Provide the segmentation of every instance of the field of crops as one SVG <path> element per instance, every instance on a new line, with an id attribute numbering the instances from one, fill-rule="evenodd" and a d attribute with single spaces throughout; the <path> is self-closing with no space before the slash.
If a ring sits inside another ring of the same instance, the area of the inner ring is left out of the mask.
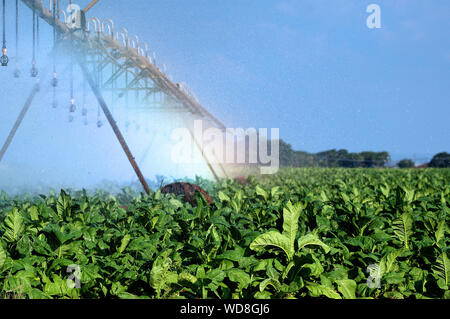
<path id="1" fill-rule="evenodd" d="M 283 169 L 276 175 L 260 179 L 250 178 L 247 185 L 229 181 L 219 184 L 199 181 L 214 199 L 210 206 L 201 195 L 196 196 L 197 205 L 185 204 L 177 197 L 156 192 L 149 196 L 135 195 L 129 189 L 114 198 L 101 193 L 88 195 L 84 192 L 73 192 L 35 198 L 0 196 L 0 298 L 299 298 L 310 297 L 335 298 L 449 298 L 450 273 L 448 228 L 450 207 L 450 169 L 409 170 L 343 169 Z"/>

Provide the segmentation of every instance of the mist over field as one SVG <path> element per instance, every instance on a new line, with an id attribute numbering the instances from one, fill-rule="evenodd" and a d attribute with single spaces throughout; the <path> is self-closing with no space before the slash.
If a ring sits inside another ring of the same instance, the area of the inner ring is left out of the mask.
<path id="1" fill-rule="evenodd" d="M 105 180 L 114 181 L 120 185 L 128 185 L 137 180 L 135 174 L 118 141 L 104 115 L 101 116 L 104 125 L 100 129 L 96 125 L 98 118 L 98 104 L 91 92 L 87 91 L 86 99 L 88 125 L 84 125 L 81 114 L 82 102 L 82 79 L 79 72 L 75 71 L 76 101 L 77 108 L 74 121 L 69 124 L 69 90 L 67 73 L 59 75 L 60 84 L 57 89 L 58 108 L 52 109 L 52 89 L 50 85 L 50 74 L 42 72 L 40 92 L 36 96 L 17 133 L 0 164 L 0 189 L 12 194 L 22 189 L 32 192 L 61 188 L 87 188 L 96 187 Z M 175 114 L 156 113 L 152 114 L 131 110 L 125 111 L 126 107 L 124 101 L 119 100 L 109 107 L 130 148 L 146 178 L 153 180 L 157 176 L 165 176 L 167 180 L 202 175 L 208 177 L 209 173 L 205 164 L 188 165 L 174 164 L 171 159 L 171 149 L 178 141 L 172 139 L 172 130 L 178 127 L 184 127 L 180 117 Z M 3 144 L 34 84 L 34 80 L 25 75 L 16 80 L 5 69 L 0 69 L 0 77 L 9 79 L 4 82 L 4 92 L 9 92 L 4 96 L 0 116 L 0 143 Z M 105 94 L 105 98 L 108 102 L 109 96 Z"/>

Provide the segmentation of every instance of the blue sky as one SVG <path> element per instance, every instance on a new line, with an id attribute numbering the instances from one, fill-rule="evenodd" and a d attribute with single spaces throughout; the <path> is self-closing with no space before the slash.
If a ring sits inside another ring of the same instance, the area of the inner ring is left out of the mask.
<path id="1" fill-rule="evenodd" d="M 150 50 L 156 52 L 158 65 L 167 64 L 167 72 L 175 81 L 188 83 L 201 103 L 229 127 L 279 128 L 281 137 L 296 149 L 315 152 L 336 148 L 356 152 L 369 150 L 390 152 L 395 161 L 407 156 L 421 162 L 442 151 L 450 152 L 450 18 L 450 2 L 446 0 L 333 0 L 190 0 L 117 0 L 111 1 L 101 0 L 87 15 L 113 19 L 117 28 L 123 26 L 149 44 Z M 136 179 L 111 130 L 106 126 L 100 130 L 95 127 L 97 104 L 92 95 L 87 96 L 90 126 L 83 126 L 79 114 L 74 124 L 67 124 L 69 96 L 66 62 L 58 67 L 60 82 L 57 94 L 60 108 L 52 110 L 49 73 L 43 75 L 43 88 L 34 102 L 0 168 L 0 188 L 17 181 L 21 184 L 53 184 L 62 180 L 68 185 L 86 186 L 106 178 L 118 181 L 132 181 Z M 9 68 L 0 68 L 2 103 L 0 110 L 0 141 L 6 137 L 33 83 L 28 75 L 31 58 L 31 10 L 21 7 L 20 66 L 23 75 L 19 80 L 12 77 L 15 53 L 13 0 L 8 0 L 7 41 L 11 62 Z M 158 144 L 163 145 L 166 137 L 158 138 L 135 131 L 123 133 L 147 177 L 153 174 L 184 174 L 165 167 Z M 50 28 L 42 22 L 41 47 L 37 65 L 42 69 L 52 45 Z M 382 29 L 368 29 L 366 6 L 371 3 L 380 4 Z M 150 130 L 165 121 L 150 115 L 148 121 L 141 116 L 134 119 L 144 121 Z M 113 108 L 113 112 L 122 129 L 126 115 Z M 76 98 L 80 103 L 81 77 L 75 82 Z M 84 7 L 90 0 L 73 1 Z M 148 152 L 148 144 L 156 145 Z"/>
<path id="2" fill-rule="evenodd" d="M 161 63 L 167 64 L 169 73 L 176 79 L 187 82 L 204 105 L 231 127 L 278 127 L 282 138 L 292 144 L 295 149 L 315 152 L 333 148 L 345 148 L 352 151 L 375 150 L 387 150 L 395 156 L 426 157 L 441 151 L 450 151 L 450 129 L 448 123 L 450 116 L 450 2 L 445 0 L 397 0 L 393 1 L 319 0 L 271 0 L 189 1 L 177 0 L 151 1 L 139 0 L 131 2 L 114 0 L 108 4 L 100 2 L 90 13 L 103 18 L 108 17 L 144 39 L 157 54 Z M 371 2 L 381 6 L 382 29 L 368 29 L 366 8 Z"/>

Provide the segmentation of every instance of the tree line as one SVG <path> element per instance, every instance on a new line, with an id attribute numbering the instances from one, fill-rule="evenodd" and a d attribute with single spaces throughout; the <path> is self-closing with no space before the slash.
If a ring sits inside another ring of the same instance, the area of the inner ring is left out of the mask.
<path id="1" fill-rule="evenodd" d="M 338 150 L 334 149 L 316 153 L 311 153 L 303 151 L 297 151 L 293 150 L 292 146 L 281 139 L 279 142 L 280 166 L 299 167 L 324 167 L 367 168 L 386 167 L 391 161 L 390 154 L 386 151 L 379 152 L 367 151 L 357 153 L 353 153 L 343 149 Z M 431 161 L 423 166 L 427 167 L 450 167 L 450 154 L 443 152 L 435 155 Z M 396 165 L 401 168 L 406 168 L 415 167 L 415 163 L 410 159 L 403 159 Z"/>

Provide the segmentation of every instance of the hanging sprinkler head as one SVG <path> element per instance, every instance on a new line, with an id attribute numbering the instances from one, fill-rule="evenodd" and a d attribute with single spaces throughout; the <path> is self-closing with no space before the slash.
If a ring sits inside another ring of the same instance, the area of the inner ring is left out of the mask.
<path id="1" fill-rule="evenodd" d="M 0 60 L 1 66 L 5 67 L 8 65 L 9 59 L 7 55 L 6 41 L 6 37 L 5 16 L 5 10 L 6 12 L 5 5 L 5 0 L 3 0 L 3 12 L 2 10 L 3 16 L 3 20 L 2 18 L 3 26 L 3 40 L 2 55 L 0 58 Z"/>
<path id="2" fill-rule="evenodd" d="M 72 123 L 74 120 L 74 116 L 70 114 L 69 117 L 69 123 Z"/>
<path id="3" fill-rule="evenodd" d="M 3 45 L 2 52 L 2 56 L 0 58 L 1 66 L 5 66 L 4 67 L 8 66 L 9 59 L 7 55 L 7 48 L 4 46 Z"/>
<path id="4" fill-rule="evenodd" d="M 32 68 L 30 72 L 32 78 L 33 77 L 37 77 L 38 75 L 38 69 L 36 67 L 36 61 L 33 61 L 32 64 Z"/>
<path id="5" fill-rule="evenodd" d="M 82 116 L 86 117 L 87 115 L 87 111 L 88 113 L 86 106 L 86 104 L 84 104 L 82 110 Z"/>
<path id="6" fill-rule="evenodd" d="M 70 113 L 74 113 L 76 110 L 75 100 L 72 98 L 70 102 Z"/>
<path id="7" fill-rule="evenodd" d="M 58 86 L 58 81 L 56 72 L 53 72 L 53 77 L 51 81 L 52 88 L 53 86 L 54 88 Z"/>
<path id="8" fill-rule="evenodd" d="M 52 103 L 52 106 L 55 110 L 57 108 L 58 104 L 56 100 L 55 99 Z"/>
<path id="9" fill-rule="evenodd" d="M 103 126 L 103 122 L 101 116 L 99 116 L 98 119 L 97 123 L 97 127 L 100 128 Z"/>

